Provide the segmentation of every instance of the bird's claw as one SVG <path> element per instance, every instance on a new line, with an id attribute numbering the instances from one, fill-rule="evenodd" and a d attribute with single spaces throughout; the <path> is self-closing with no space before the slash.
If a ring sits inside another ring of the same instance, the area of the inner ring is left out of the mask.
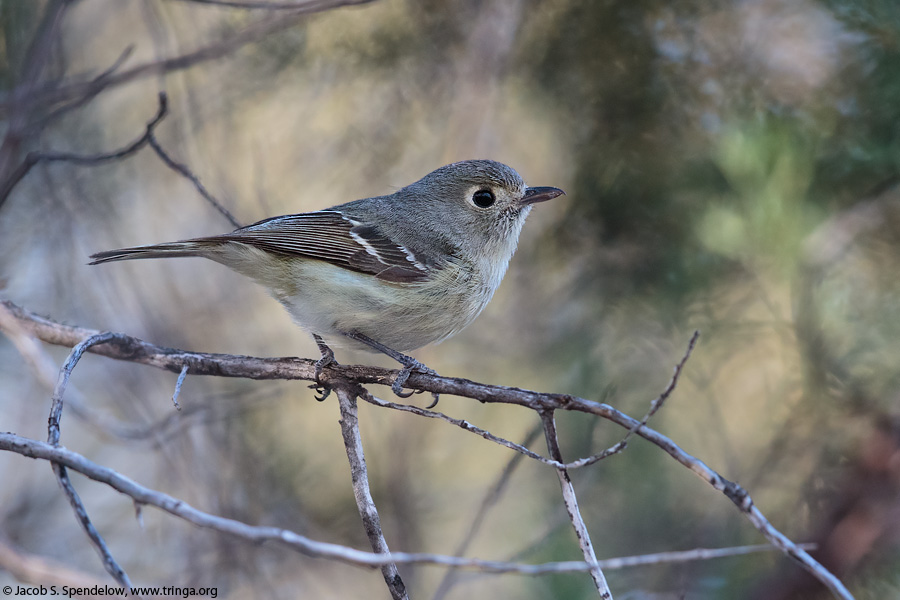
<path id="1" fill-rule="evenodd" d="M 332 390 L 328 386 L 316 384 L 313 384 L 308 386 L 311 389 L 315 390 L 316 393 L 315 398 L 318 402 L 321 402 L 328 398 Z"/>
<path id="2" fill-rule="evenodd" d="M 324 368 L 329 366 L 338 364 L 335 359 L 333 350 L 323 344 L 320 345 L 321 357 L 315 364 L 315 384 L 308 386 L 316 391 L 315 399 L 320 402 L 324 401 L 329 396 L 332 391 L 330 387 L 322 383 L 321 376 Z"/>
<path id="3" fill-rule="evenodd" d="M 403 386 L 413 372 L 429 375 L 438 376 L 437 372 L 412 358 L 408 356 L 409 362 L 398 373 L 391 387 L 395 395 L 402 398 L 408 398 L 417 393 L 422 393 L 422 390 L 414 390 L 407 392 L 403 391 Z M 432 393 L 434 400 L 428 408 L 432 408 L 437 404 L 439 397 L 437 393 Z"/>

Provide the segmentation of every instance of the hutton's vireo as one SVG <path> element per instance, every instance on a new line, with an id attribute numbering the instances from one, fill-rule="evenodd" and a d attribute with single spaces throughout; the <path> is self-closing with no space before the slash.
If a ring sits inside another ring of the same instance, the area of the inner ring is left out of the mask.
<path id="1" fill-rule="evenodd" d="M 450 164 L 389 195 L 362 199 L 315 212 L 273 217 L 222 235 L 100 252 L 91 256 L 94 264 L 129 259 L 195 256 L 211 259 L 259 282 L 288 309 L 295 322 L 314 335 L 322 355 L 317 371 L 334 360 L 328 344 L 354 340 L 367 349 L 384 352 L 405 365 L 393 388 L 398 394 L 412 369 L 430 371 L 413 359 L 400 353 L 451 337 L 470 324 L 485 307 L 499 285 L 516 248 L 521 228 L 534 203 L 549 200 L 565 193 L 555 187 L 528 187 L 516 170 L 495 161 L 473 160 Z"/>

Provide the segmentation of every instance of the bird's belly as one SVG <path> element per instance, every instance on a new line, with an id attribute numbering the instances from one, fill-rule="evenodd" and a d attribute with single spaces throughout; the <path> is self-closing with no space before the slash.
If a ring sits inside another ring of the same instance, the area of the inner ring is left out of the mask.
<path id="1" fill-rule="evenodd" d="M 487 303 L 493 290 L 488 293 L 457 272 L 442 273 L 439 278 L 421 283 L 407 284 L 388 283 L 365 274 L 358 273 L 322 262 L 306 261 L 294 268 L 295 289 L 272 289 L 272 294 L 287 308 L 295 322 L 308 331 L 322 336 L 329 345 L 369 349 L 347 338 L 345 334 L 353 332 L 361 333 L 397 351 L 409 351 L 444 339 L 457 333 L 474 320 Z"/>

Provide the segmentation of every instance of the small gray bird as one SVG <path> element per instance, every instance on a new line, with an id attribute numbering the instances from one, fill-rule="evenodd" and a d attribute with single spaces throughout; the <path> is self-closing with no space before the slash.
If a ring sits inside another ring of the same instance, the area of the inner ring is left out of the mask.
<path id="1" fill-rule="evenodd" d="M 470 324 L 485 307 L 499 285 L 517 245 L 519 234 L 533 204 L 565 194 L 555 187 L 528 187 L 516 170 L 495 161 L 473 160 L 450 164 L 389 195 L 362 199 L 319 211 L 270 218 L 222 235 L 100 252 L 91 256 L 93 264 L 132 259 L 197 256 L 213 260 L 257 281 L 288 309 L 294 321 L 313 335 L 323 357 L 317 362 L 317 380 L 322 368 L 335 361 L 329 345 L 346 343 L 387 354 L 405 366 L 394 382 L 393 391 L 403 397 L 402 387 L 412 370 L 433 373 L 415 359 L 400 353 L 449 338 Z"/>

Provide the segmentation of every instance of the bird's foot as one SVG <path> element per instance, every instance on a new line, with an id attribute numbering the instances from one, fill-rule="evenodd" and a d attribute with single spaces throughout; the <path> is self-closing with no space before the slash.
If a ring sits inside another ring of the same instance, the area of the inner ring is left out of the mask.
<path id="1" fill-rule="evenodd" d="M 408 398 L 415 393 L 422 393 L 419 391 L 403 392 L 403 386 L 413 372 L 430 375 L 438 376 L 437 372 L 427 367 L 415 359 L 411 357 L 386 346 L 362 333 L 356 332 L 344 333 L 348 337 L 364 344 L 375 350 L 389 356 L 404 366 L 399 372 L 392 385 L 392 391 L 401 398 Z M 432 408 L 438 403 L 439 395 L 432 392 L 434 400 L 427 408 Z"/>
<path id="2" fill-rule="evenodd" d="M 438 373 L 411 357 L 403 355 L 406 360 L 400 361 L 405 367 L 399 371 L 392 385 L 392 391 L 398 396 L 402 398 L 408 398 L 417 393 L 421 393 L 421 390 L 407 392 L 403 391 L 403 386 L 413 372 L 429 375 L 438 376 Z M 437 403 L 440 396 L 436 393 L 432 393 L 433 401 L 427 408 L 433 408 Z"/>
<path id="3" fill-rule="evenodd" d="M 324 340 L 319 336 L 314 334 L 313 336 L 320 351 L 321 357 L 315 364 L 315 383 L 309 387 L 315 390 L 317 394 L 315 397 L 317 401 L 322 402 L 331 394 L 331 388 L 321 382 L 321 376 L 324 368 L 333 365 L 339 364 L 336 360 L 333 350 L 325 344 Z"/>

